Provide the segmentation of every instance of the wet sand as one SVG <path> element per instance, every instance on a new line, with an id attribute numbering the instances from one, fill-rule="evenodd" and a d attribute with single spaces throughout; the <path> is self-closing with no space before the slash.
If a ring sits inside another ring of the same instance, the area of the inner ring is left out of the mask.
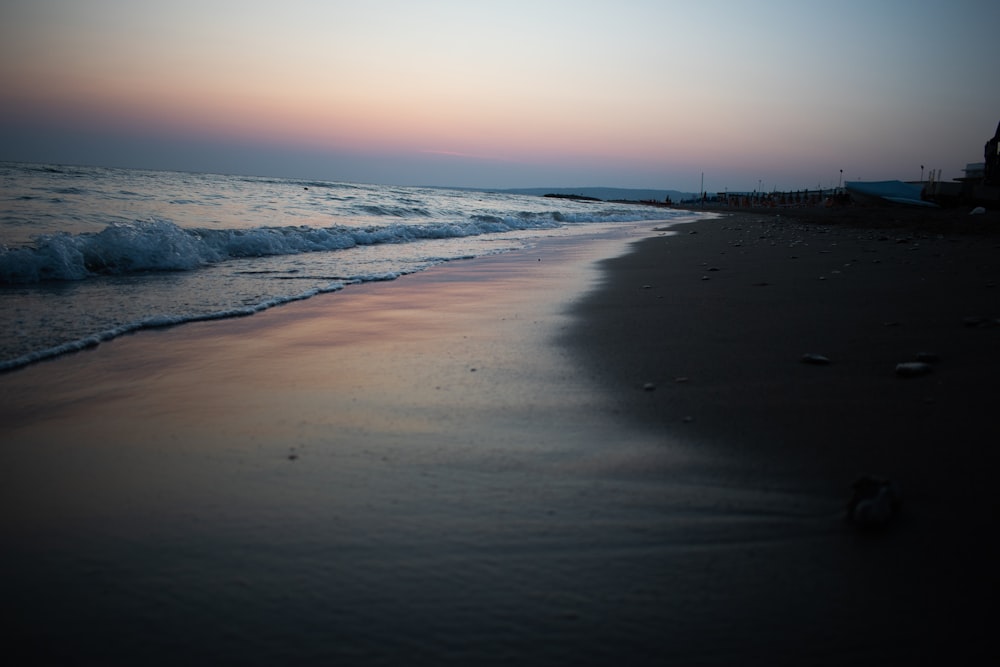
<path id="1" fill-rule="evenodd" d="M 4 494 L 0 519 L 5 611 L 15 644 L 29 648 L 36 664 L 318 663 L 365 664 L 867 664 L 982 655 L 992 617 L 977 610 L 997 593 L 992 530 L 998 518 L 989 419 L 998 361 L 998 237 L 836 227 L 754 216 L 693 223 L 672 236 L 652 231 L 625 256 L 627 238 L 549 244 L 527 252 L 452 264 L 388 284 L 360 286 L 237 321 L 203 323 L 130 336 L 82 353 L 0 376 L 0 424 Z M 848 485 L 859 471 L 892 475 L 904 487 L 904 514 L 885 533 L 859 534 L 841 519 Z M 923 350 L 939 355 L 932 374 L 902 381 L 892 367 Z M 825 353 L 833 363 L 820 367 L 799 363 L 803 352 Z"/>

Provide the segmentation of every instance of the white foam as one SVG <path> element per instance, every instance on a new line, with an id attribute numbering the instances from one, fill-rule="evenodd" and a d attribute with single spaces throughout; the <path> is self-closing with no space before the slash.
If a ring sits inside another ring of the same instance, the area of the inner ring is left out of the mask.
<path id="1" fill-rule="evenodd" d="M 388 280 L 451 260 L 473 258 L 526 247 L 540 237 L 571 235 L 638 221 L 676 219 L 685 213 L 660 208 L 605 202 L 585 202 L 501 193 L 82 167 L 54 168 L 0 163 L 0 291 L 0 304 L 6 323 L 0 336 L 0 371 L 91 346 L 133 331 L 208 319 L 239 317 L 353 283 Z"/>
<path id="2" fill-rule="evenodd" d="M 206 313 L 179 315 L 157 315 L 131 322 L 52 347 L 31 352 L 12 359 L 0 361 L 0 372 L 11 371 L 38 362 L 95 347 L 100 344 L 141 330 L 170 327 L 194 322 L 230 319 L 249 316 L 284 304 L 307 299 L 322 293 L 329 293 L 341 290 L 347 285 L 343 282 L 335 282 L 324 287 L 307 290 L 294 295 L 267 299 L 250 306 Z M 377 280 L 390 280 L 394 278 L 383 276 L 372 279 Z"/>
<path id="3" fill-rule="evenodd" d="M 663 211 L 632 206 L 577 213 L 524 211 L 506 216 L 478 214 L 461 221 L 418 224 L 394 224 L 361 228 L 346 226 L 316 228 L 307 226 L 263 227 L 247 229 L 185 229 L 168 220 L 154 218 L 130 223 L 113 222 L 98 233 L 44 235 L 36 238 L 33 246 L 0 249 L 0 282 L 25 284 L 50 280 L 73 281 L 99 275 L 162 271 L 188 271 L 230 259 L 288 255 L 341 250 L 361 246 L 408 243 L 426 240 L 461 238 L 518 231 L 553 229 L 568 225 L 602 222 L 625 222 L 652 218 L 651 211 L 655 210 L 657 220 L 664 217 Z"/>

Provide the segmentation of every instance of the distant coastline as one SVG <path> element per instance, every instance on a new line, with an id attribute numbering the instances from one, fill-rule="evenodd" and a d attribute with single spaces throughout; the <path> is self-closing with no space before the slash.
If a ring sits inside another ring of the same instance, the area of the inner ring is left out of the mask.
<path id="1" fill-rule="evenodd" d="M 548 193 L 542 196 L 549 198 L 555 198 L 582 201 L 603 201 L 598 198 L 589 196 L 574 194 Z"/>
<path id="2" fill-rule="evenodd" d="M 674 202 L 689 200 L 699 198 L 697 193 L 666 189 L 642 189 L 603 187 L 580 187 L 576 188 L 528 188 L 506 189 L 490 189 L 486 191 L 507 194 L 511 194 L 558 197 L 572 199 L 643 203 L 653 202 L 662 203 L 668 199 Z"/>

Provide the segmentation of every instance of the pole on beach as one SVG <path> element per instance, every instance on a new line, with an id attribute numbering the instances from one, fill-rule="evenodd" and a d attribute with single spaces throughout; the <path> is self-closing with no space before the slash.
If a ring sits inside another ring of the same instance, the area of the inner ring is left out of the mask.
<path id="1" fill-rule="evenodd" d="M 706 194 L 704 188 L 704 171 L 701 174 L 701 189 L 700 187 L 702 209 L 704 207 L 706 198 Z"/>

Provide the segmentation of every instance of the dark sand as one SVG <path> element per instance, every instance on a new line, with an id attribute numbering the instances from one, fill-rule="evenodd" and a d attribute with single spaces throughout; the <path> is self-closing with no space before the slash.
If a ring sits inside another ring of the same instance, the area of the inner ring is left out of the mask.
<path id="1" fill-rule="evenodd" d="M 997 480 L 1000 451 L 995 412 L 1000 391 L 1000 215 L 968 216 L 965 212 L 850 208 L 828 210 L 749 211 L 679 228 L 680 236 L 642 241 L 628 256 L 605 261 L 606 283 L 577 308 L 587 325 L 568 335 L 626 422 L 645 424 L 652 432 L 678 434 L 719 456 L 735 486 L 775 487 L 796 493 L 849 494 L 848 485 L 858 474 L 873 473 L 895 479 L 904 491 L 903 513 L 885 532 L 844 535 L 813 553 L 789 551 L 754 574 L 774 577 L 772 593 L 746 609 L 745 623 L 760 613 L 771 616 L 774 648 L 815 640 L 818 652 L 801 662 L 841 664 L 938 664 L 958 659 L 1000 655 L 992 637 L 998 591 L 1000 496 Z M 909 379 L 896 376 L 895 364 L 915 360 L 922 352 L 934 359 L 929 375 Z M 810 607 L 802 594 L 784 622 L 774 604 L 795 589 L 820 588 Z M 827 356 L 830 365 L 803 364 L 803 354 Z M 824 549 L 842 549 L 832 563 Z"/>
<path id="2" fill-rule="evenodd" d="M 388 284 L 360 287 L 237 321 L 206 323 L 131 336 L 86 352 L 0 376 L 1 568 L 8 647 L 31 651 L 24 664 L 537 664 L 834 665 L 934 664 L 997 657 L 992 637 L 997 589 L 996 378 L 1000 369 L 1000 237 L 982 232 L 996 217 L 954 221 L 905 213 L 849 210 L 726 217 L 679 227 L 673 237 L 654 232 L 620 258 L 628 238 L 550 244 L 533 251 L 446 266 Z M 904 489 L 904 513 L 884 532 L 861 534 L 843 521 L 842 507 L 855 474 L 891 475 Z M 892 369 L 922 351 L 939 355 L 929 376 L 900 380 Z M 828 367 L 800 363 L 808 351 L 830 357 Z"/>

